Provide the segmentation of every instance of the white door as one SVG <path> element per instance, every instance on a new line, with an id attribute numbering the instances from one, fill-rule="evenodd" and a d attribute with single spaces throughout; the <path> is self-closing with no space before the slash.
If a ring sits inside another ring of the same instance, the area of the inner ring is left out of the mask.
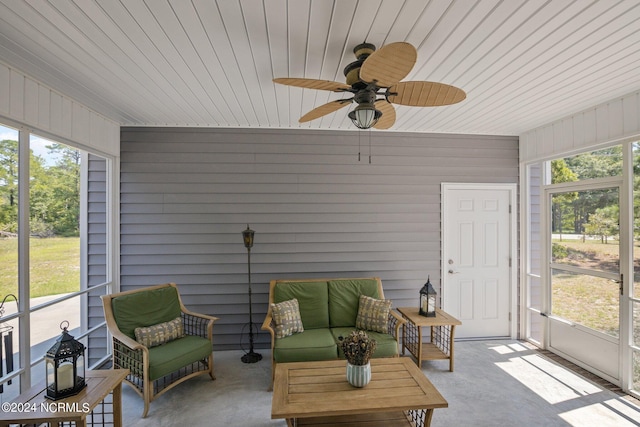
<path id="1" fill-rule="evenodd" d="M 548 318 L 547 331 L 548 348 L 555 353 L 619 385 L 622 371 L 620 363 L 621 332 L 620 323 L 622 280 L 620 268 L 620 248 L 627 234 L 616 229 L 620 222 L 620 186 L 605 182 L 598 186 L 592 182 L 574 184 L 568 187 L 546 191 L 549 202 L 548 225 L 547 232 L 549 237 L 550 261 L 548 277 L 550 286 L 548 309 L 544 315 Z M 581 214 L 590 219 L 582 227 L 585 233 L 581 235 L 562 233 L 563 215 L 571 215 L 570 200 L 584 200 L 599 201 L 598 206 L 593 203 L 580 205 Z"/>
<path id="2" fill-rule="evenodd" d="M 445 311 L 462 321 L 462 325 L 456 328 L 456 338 L 505 337 L 515 335 L 511 323 L 513 309 L 512 288 L 515 281 L 515 213 L 511 212 L 515 203 L 515 184 L 442 184 L 442 306 Z"/>

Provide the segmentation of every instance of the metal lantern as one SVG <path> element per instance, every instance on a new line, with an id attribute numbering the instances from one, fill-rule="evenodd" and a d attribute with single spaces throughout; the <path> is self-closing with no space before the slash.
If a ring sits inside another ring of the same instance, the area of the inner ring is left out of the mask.
<path id="1" fill-rule="evenodd" d="M 423 316 L 430 317 L 436 317 L 436 298 L 437 294 L 435 290 L 430 282 L 430 277 L 425 284 L 420 291 L 420 299 L 419 314 Z"/>
<path id="2" fill-rule="evenodd" d="M 69 321 L 63 321 L 60 325 L 62 333 L 55 343 L 47 352 L 44 358 L 46 369 L 46 397 L 53 400 L 56 400 L 77 394 L 86 386 L 84 359 L 85 346 L 76 340 L 66 331 L 69 326 Z"/>
<path id="3" fill-rule="evenodd" d="M 248 224 L 247 229 L 242 232 L 243 239 L 245 247 L 249 250 L 253 247 L 254 237 L 255 231 L 250 229 Z"/>

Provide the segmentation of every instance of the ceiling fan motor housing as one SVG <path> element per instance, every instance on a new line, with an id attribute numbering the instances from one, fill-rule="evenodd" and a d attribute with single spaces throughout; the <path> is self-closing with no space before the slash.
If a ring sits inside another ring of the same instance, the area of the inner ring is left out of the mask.
<path id="1" fill-rule="evenodd" d="M 353 51 L 357 59 L 362 60 L 363 60 L 371 54 L 376 50 L 376 46 L 370 43 L 361 43 L 354 47 Z"/>
<path id="2" fill-rule="evenodd" d="M 357 89 L 360 82 L 360 69 L 365 60 L 376 50 L 375 44 L 367 43 L 362 43 L 353 48 L 354 55 L 356 56 L 357 60 L 347 65 L 343 71 L 346 78 L 346 83 L 351 86 Z"/>
<path id="3" fill-rule="evenodd" d="M 354 101 L 358 104 L 373 104 L 376 99 L 376 93 L 373 89 L 365 88 L 358 91 L 354 96 Z"/>

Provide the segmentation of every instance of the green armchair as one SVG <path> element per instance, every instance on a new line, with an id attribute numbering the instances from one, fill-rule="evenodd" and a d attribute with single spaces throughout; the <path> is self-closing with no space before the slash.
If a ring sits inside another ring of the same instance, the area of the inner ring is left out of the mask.
<path id="1" fill-rule="evenodd" d="M 143 419 L 147 415 L 151 401 L 177 385 L 197 375 L 208 374 L 214 381 L 212 344 L 213 332 L 213 324 L 218 318 L 195 313 L 186 309 L 182 303 L 176 284 L 170 283 L 102 296 L 103 305 L 107 327 L 112 337 L 112 347 L 113 369 L 124 368 L 131 370 L 126 380 L 144 400 Z"/>

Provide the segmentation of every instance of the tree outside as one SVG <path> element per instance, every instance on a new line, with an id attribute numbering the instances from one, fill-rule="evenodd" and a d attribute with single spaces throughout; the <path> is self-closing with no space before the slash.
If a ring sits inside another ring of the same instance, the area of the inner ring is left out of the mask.
<path id="1" fill-rule="evenodd" d="M 587 271 L 596 270 L 616 274 L 620 272 L 619 249 L 619 197 L 617 188 L 598 189 L 555 193 L 552 198 L 552 258 L 554 263 L 578 267 Z M 616 283 L 587 274 L 574 273 L 560 269 L 552 270 L 552 312 L 558 316 L 613 336 L 619 336 L 619 291 Z M 552 183 L 556 184 L 622 175 L 622 147 L 618 146 L 551 162 Z"/>
<path id="2" fill-rule="evenodd" d="M 49 160 L 30 151 L 30 267 L 30 288 L 32 297 L 77 291 L 80 283 L 79 266 L 80 253 L 79 248 L 80 182 L 80 152 L 65 145 L 48 141 L 47 150 L 55 162 L 50 164 Z M 17 243 L 18 223 L 18 141 L 7 139 L 0 141 L 0 278 L 0 294 L 17 293 Z"/>
<path id="3" fill-rule="evenodd" d="M 618 193 L 614 190 L 599 190 L 601 191 L 570 192 L 559 194 L 554 197 L 552 217 L 552 232 L 560 236 L 566 234 L 583 235 L 583 242 L 586 237 L 597 237 L 605 240 L 618 234 Z M 622 174 L 622 146 L 617 146 L 568 158 L 551 161 L 551 180 L 553 184 L 572 182 L 605 177 L 618 176 Z M 636 218 L 640 217 L 640 202 L 636 202 L 638 207 Z"/>

